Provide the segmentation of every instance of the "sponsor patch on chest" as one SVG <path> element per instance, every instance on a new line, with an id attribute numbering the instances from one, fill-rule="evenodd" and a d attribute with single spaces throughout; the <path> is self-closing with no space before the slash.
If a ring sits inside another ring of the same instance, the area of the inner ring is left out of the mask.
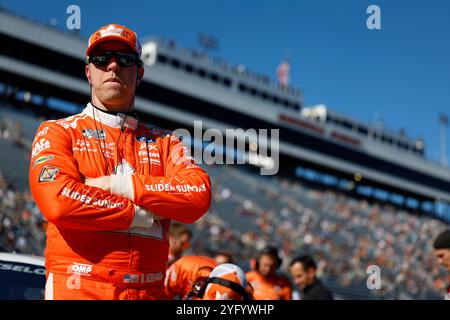
<path id="1" fill-rule="evenodd" d="M 103 129 L 95 130 L 97 129 L 83 129 L 82 132 L 84 137 L 89 138 L 93 138 L 101 140 L 105 140 L 106 139 L 106 135 Z"/>
<path id="2" fill-rule="evenodd" d="M 136 137 L 136 140 L 140 142 L 144 142 L 151 143 L 156 142 L 156 140 L 150 137 L 144 136 L 140 136 Z"/>

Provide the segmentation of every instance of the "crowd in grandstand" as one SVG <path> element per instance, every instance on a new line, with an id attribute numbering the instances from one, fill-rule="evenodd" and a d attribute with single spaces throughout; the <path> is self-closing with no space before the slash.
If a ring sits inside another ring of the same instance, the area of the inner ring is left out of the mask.
<path id="1" fill-rule="evenodd" d="M 24 192 L 14 191 L 8 184 L 0 171 L 0 250 L 10 252 L 43 255 L 45 228 L 46 222 L 33 200 L 30 192 Z"/>
<path id="2" fill-rule="evenodd" d="M 193 247 L 206 253 L 218 250 L 229 249 L 239 262 L 244 264 L 260 249 L 270 244 L 279 246 L 281 256 L 286 258 L 283 266 L 286 271 L 288 261 L 297 253 L 305 252 L 312 253 L 318 261 L 318 274 L 328 278 L 335 278 L 341 287 L 365 286 L 368 275 L 367 270 L 368 265 L 377 265 L 381 267 L 383 285 L 382 289 L 372 293 L 390 298 L 400 298 L 404 297 L 419 298 L 433 297 L 445 287 L 446 276 L 436 263 L 433 254 L 432 239 L 445 228 L 445 224 L 430 217 L 396 209 L 389 205 L 370 204 L 365 200 L 358 200 L 337 192 L 310 189 L 299 183 L 274 177 L 269 179 L 264 183 L 231 168 L 221 168 L 222 175 L 230 178 L 216 186 L 213 209 L 202 220 L 195 224 L 196 232 L 201 234 Z M 236 210 L 228 215 L 254 222 L 256 231 L 243 230 L 219 214 L 221 207 L 232 207 Z M 261 207 L 251 195 L 260 195 L 270 200 L 271 206 Z M 242 188 L 234 192 L 227 185 L 227 181 L 237 179 Z M 207 242 L 200 240 L 206 238 L 211 240 Z M 245 195 L 245 189 L 250 190 Z"/>
<path id="3" fill-rule="evenodd" d="M 447 226 L 442 222 L 424 215 L 397 209 L 387 204 L 374 204 L 335 191 L 314 189 L 295 181 L 273 177 L 269 178 L 257 177 L 237 168 L 223 166 L 207 167 L 214 185 L 213 203 L 210 212 L 190 227 L 194 235 L 189 254 L 213 256 L 216 252 L 228 252 L 232 257 L 234 262 L 248 272 L 251 268 L 251 260 L 261 250 L 269 245 L 277 246 L 283 262 L 280 269 L 287 274 L 290 260 L 299 253 L 310 253 L 316 258 L 318 276 L 333 282 L 343 288 L 365 286 L 368 275 L 366 271 L 369 265 L 379 265 L 382 273 L 382 290 L 373 290 L 372 295 L 387 298 L 438 298 L 447 281 L 445 275 L 433 257 L 432 239 Z M 42 255 L 45 241 L 45 221 L 35 204 L 29 192 L 17 192 L 7 182 L 4 175 L 0 173 L 0 245 L 3 250 Z M 20 134 L 20 125 L 2 118 L 0 122 L 0 139 L 27 146 Z"/>
<path id="4" fill-rule="evenodd" d="M 17 252 L 30 254 L 43 255 L 45 231 L 46 222 L 36 205 L 29 191 L 21 192 L 15 189 L 10 181 L 0 168 L 0 250 L 11 252 Z M 0 140 L 6 141 L 19 146 L 29 153 L 30 151 L 31 142 L 23 135 L 21 123 L 10 118 L 2 116 L 0 119 Z"/>
<path id="5" fill-rule="evenodd" d="M 10 141 L 24 148 L 30 148 L 30 142 L 25 139 L 22 134 L 21 125 L 19 122 L 13 120 L 6 117 L 0 117 L 0 140 Z"/>

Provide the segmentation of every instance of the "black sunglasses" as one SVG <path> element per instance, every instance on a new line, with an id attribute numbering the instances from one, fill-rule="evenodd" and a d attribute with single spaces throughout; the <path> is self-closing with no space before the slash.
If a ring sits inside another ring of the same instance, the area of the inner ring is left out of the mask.
<path id="1" fill-rule="evenodd" d="M 102 67 L 108 65 L 113 57 L 116 57 L 118 64 L 123 67 L 129 67 L 135 65 L 140 65 L 140 60 L 137 54 L 132 53 L 128 53 L 116 52 L 110 51 L 112 52 L 103 52 L 105 53 L 89 56 L 88 61 L 96 66 Z"/>

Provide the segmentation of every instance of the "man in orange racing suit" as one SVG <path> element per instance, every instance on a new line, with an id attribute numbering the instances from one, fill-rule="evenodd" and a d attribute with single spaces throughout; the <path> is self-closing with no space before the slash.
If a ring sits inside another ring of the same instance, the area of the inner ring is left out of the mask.
<path id="1" fill-rule="evenodd" d="M 205 280 L 217 264 L 214 259 L 206 256 L 183 256 L 177 260 L 167 269 L 165 283 L 165 287 L 167 296 L 172 299 L 176 298 L 183 299 L 183 300 L 188 298 L 194 284 L 198 277 L 205 277 Z"/>
<path id="2" fill-rule="evenodd" d="M 169 247 L 168 237 L 171 220 L 192 224 L 209 209 L 211 196 L 209 176 L 189 156 L 179 139 L 165 130 L 155 127 L 148 127 L 138 121 L 134 108 L 134 97 L 136 88 L 142 80 L 144 69 L 140 60 L 141 48 L 136 33 L 122 25 L 110 24 L 99 29 L 89 39 L 85 72 L 91 88 L 92 100 L 81 113 L 64 119 L 43 122 L 38 130 L 32 148 L 30 167 L 30 188 L 37 205 L 48 221 L 46 257 L 47 280 L 45 294 L 47 299 L 165 299 L 164 280 Z"/>
<path id="3" fill-rule="evenodd" d="M 277 273 L 277 269 L 281 266 L 282 261 L 278 254 L 278 250 L 274 247 L 268 247 L 263 249 L 256 262 L 255 270 L 246 273 L 247 280 L 253 288 L 253 298 L 256 300 L 292 300 L 292 287 L 287 277 Z"/>

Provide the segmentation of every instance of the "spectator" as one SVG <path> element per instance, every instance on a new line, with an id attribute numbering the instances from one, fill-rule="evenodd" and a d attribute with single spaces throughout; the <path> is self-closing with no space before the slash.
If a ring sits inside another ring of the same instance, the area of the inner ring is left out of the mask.
<path id="1" fill-rule="evenodd" d="M 352 197 L 342 192 L 320 188 L 289 179 L 272 177 L 260 183 L 262 178 L 249 174 L 245 171 L 227 166 L 211 166 L 208 171 L 213 174 L 216 187 L 213 210 L 192 226 L 195 235 L 190 246 L 190 254 L 212 256 L 221 251 L 229 252 L 235 262 L 246 271 L 250 270 L 249 259 L 256 256 L 257 252 L 269 243 L 278 247 L 284 262 L 291 261 L 293 252 L 307 249 L 317 260 L 317 275 L 329 289 L 339 289 L 339 295 L 335 294 L 335 298 L 437 299 L 445 289 L 448 282 L 447 275 L 432 259 L 434 248 L 429 239 L 436 239 L 437 231 L 449 227 L 443 222 L 423 212 L 396 208 L 386 203 L 376 203 Z M 28 192 L 19 192 L 12 188 L 12 179 L 5 179 L 0 176 L 0 243 L 7 250 L 42 255 L 45 242 L 45 229 L 47 224 Z M 381 290 L 366 290 L 366 267 L 370 264 L 379 264 L 383 269 L 383 285 Z M 0 131 L 8 129 L 8 141 L 13 143 L 14 127 L 8 119 L 3 125 L 0 118 Z M 279 269 L 289 272 L 289 265 L 283 264 Z M 24 244 L 22 236 L 26 238 L 26 250 L 19 247 Z M 6 227 L 2 225 L 6 218 Z"/>
<path id="2" fill-rule="evenodd" d="M 179 223 L 175 222 L 171 224 L 169 240 L 170 245 L 169 250 L 168 267 L 173 263 L 180 258 L 185 251 L 190 248 L 190 242 L 192 237 L 192 233 L 186 225 Z"/>
<path id="3" fill-rule="evenodd" d="M 165 283 L 165 287 L 166 293 L 169 299 L 185 299 L 190 298 L 189 294 L 198 277 L 207 277 L 211 271 L 217 264 L 212 258 L 204 256 L 183 256 L 177 260 L 167 269 Z"/>
<path id="4" fill-rule="evenodd" d="M 230 253 L 225 251 L 220 251 L 222 252 L 219 252 L 215 255 L 214 260 L 218 263 L 216 264 L 233 263 L 233 261 L 232 257 Z"/>
<path id="5" fill-rule="evenodd" d="M 290 272 L 292 277 L 295 284 L 300 287 L 301 291 L 301 300 L 332 300 L 333 298 L 331 293 L 322 283 L 317 277 L 316 274 L 317 267 L 312 257 L 307 255 L 297 257 L 291 262 L 290 267 Z"/>
<path id="6" fill-rule="evenodd" d="M 248 283 L 245 274 L 241 268 L 234 264 L 227 263 L 219 265 L 212 270 L 206 283 L 205 294 L 204 292 L 203 300 L 252 300 L 253 288 Z"/>
<path id="7" fill-rule="evenodd" d="M 444 231 L 438 235 L 434 242 L 435 255 L 438 259 L 439 263 L 447 269 L 447 271 L 450 271 L 450 229 Z M 447 291 L 445 296 L 445 300 L 450 300 L 450 283 L 447 287 Z"/>
<path id="8" fill-rule="evenodd" d="M 278 250 L 273 247 L 266 247 L 260 254 L 260 255 L 256 261 L 255 270 L 251 271 L 246 274 L 247 280 L 254 289 L 253 296 L 255 300 L 291 300 L 292 296 L 292 289 L 288 280 L 285 276 L 277 274 L 277 269 L 281 266 L 282 262 L 281 258 L 278 255 Z"/>
<path id="9" fill-rule="evenodd" d="M 202 275 L 197 278 L 188 297 L 193 298 L 207 300 L 251 300 L 253 289 L 248 283 L 243 270 L 238 265 L 226 263 L 217 266 L 206 276 Z"/>

